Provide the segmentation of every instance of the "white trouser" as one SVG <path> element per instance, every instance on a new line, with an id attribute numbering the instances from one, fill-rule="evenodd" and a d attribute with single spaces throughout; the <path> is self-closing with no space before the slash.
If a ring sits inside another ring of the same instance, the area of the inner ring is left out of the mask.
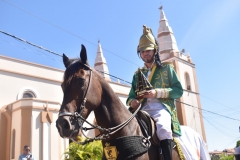
<path id="1" fill-rule="evenodd" d="M 168 112 L 166 107 L 157 99 L 148 98 L 146 103 L 144 105 L 142 109 L 143 110 L 147 112 L 151 116 L 152 116 L 156 123 L 157 131 L 157 135 L 160 140 L 169 139 L 173 139 L 172 135 L 171 124 L 171 116 L 169 112 Z"/>

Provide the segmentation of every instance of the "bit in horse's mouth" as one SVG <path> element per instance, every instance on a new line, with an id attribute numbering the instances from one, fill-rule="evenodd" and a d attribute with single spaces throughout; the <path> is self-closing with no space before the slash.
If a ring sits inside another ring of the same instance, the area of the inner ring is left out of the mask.
<path id="1" fill-rule="evenodd" d="M 72 138 L 77 136 L 79 132 L 79 129 L 74 127 L 73 125 L 72 128 L 68 120 L 64 119 L 60 119 L 62 120 L 57 120 L 56 125 L 57 128 L 59 133 L 62 138 Z M 58 125 L 61 124 L 63 125 Z"/>

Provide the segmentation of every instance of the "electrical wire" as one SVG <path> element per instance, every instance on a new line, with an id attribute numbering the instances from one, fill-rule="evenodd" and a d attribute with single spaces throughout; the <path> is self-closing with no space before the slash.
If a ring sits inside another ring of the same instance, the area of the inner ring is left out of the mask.
<path id="1" fill-rule="evenodd" d="M 240 121 L 239 119 L 237 119 L 226 116 L 220 114 L 210 111 L 197 107 L 191 105 L 180 101 L 176 100 L 176 102 L 182 103 L 182 104 L 196 108 L 201 109 L 203 111 L 213 114 L 226 118 L 238 121 Z"/>
<path id="2" fill-rule="evenodd" d="M 25 40 L 15 36 L 8 33 L 0 30 L 0 32 L 4 34 L 9 36 L 18 40 L 26 43 L 33 46 L 46 51 L 58 56 L 63 56 L 57 53 L 44 48 L 41 46 L 39 46 Z"/>
<path id="3" fill-rule="evenodd" d="M 97 45 L 77 35 L 62 28 L 46 20 L 31 13 L 25 10 L 4 0 L 2 0 L 6 3 L 25 12 L 26 13 L 30 14 L 30 15 L 35 17 L 57 28 L 72 35 L 89 43 L 95 46 L 97 46 Z M 196 110 L 200 116 L 201 116 L 210 124 L 216 129 L 223 133 L 222 131 L 218 129 L 208 120 L 201 114 L 197 108 L 202 110 L 203 111 L 220 116 L 226 118 L 233 120 L 240 121 L 240 120 L 236 119 L 226 116 L 210 111 L 200 108 L 196 107 L 186 103 L 175 100 L 178 102 L 191 107 L 196 108 L 193 110 Z M 55 55 L 63 57 L 59 54 L 55 52 L 53 52 L 47 49 L 40 46 L 38 46 L 25 40 L 12 35 L 7 33 L 0 30 L 2 33 L 12 37 L 18 40 L 33 46 L 46 51 Z M 131 63 L 138 66 L 138 65 L 116 54 L 104 48 L 101 48 L 104 50 L 114 55 Z M 201 96 L 221 105 L 236 111 L 239 112 L 233 108 L 227 106 L 223 104 L 213 100 L 201 94 Z M 131 84 L 131 83 L 122 79 L 104 72 L 100 71 L 99 72 L 106 74 L 110 76 L 118 79 L 124 82 Z M 31 52 L 31 50 L 26 49 L 28 48 L 22 48 L 25 49 Z M 44 54 L 43 52 L 39 51 L 37 51 L 43 54 Z M 234 142 L 235 141 L 240 138 L 239 136 Z M 221 125 L 221 126 L 225 128 L 225 127 Z M 227 136 L 231 136 L 233 135 L 229 135 Z M 226 133 L 225 133 L 226 135 L 228 134 Z M 230 145 L 232 143 L 231 141 Z M 54 60 L 56 59 L 51 59 Z M 48 58 L 50 58 L 49 56 Z"/>
<path id="4" fill-rule="evenodd" d="M 210 100 L 223 106 L 230 109 L 235 111 L 239 113 L 240 113 L 240 111 L 236 110 L 235 108 L 239 107 L 238 106 L 233 108 L 227 106 L 221 103 L 207 97 L 201 94 L 200 95 L 200 96 Z"/>
<path id="5" fill-rule="evenodd" d="M 38 16 L 36 16 L 36 15 L 21 8 L 11 3 L 4 0 L 1 0 L 4 2 L 24 12 L 38 19 L 40 19 L 40 20 L 45 22 L 63 31 L 74 36 L 87 42 L 90 44 L 95 45 L 93 46 L 97 46 L 96 44 L 89 41 L 71 32 L 48 21 Z M 104 48 L 101 48 L 104 50 L 110 53 L 115 55 L 116 56 L 129 62 L 137 66 L 138 66 L 138 65 L 129 60 L 118 55 Z M 206 97 L 207 96 L 202 95 L 201 96 L 211 100 L 214 101 L 214 102 L 219 104 L 228 108 L 236 111 L 240 113 L 240 111 L 233 109 L 235 108 L 228 107 L 225 105 L 211 99 Z M 126 81 L 119 78 L 118 79 L 123 81 L 126 82 Z M 52 53 L 55 54 L 55 52 Z M 32 45 L 34 45 L 33 43 Z M 127 83 L 129 83 L 128 81 Z"/>
<path id="6" fill-rule="evenodd" d="M 227 145 L 226 145 L 225 149 L 226 148 L 230 145 L 235 142 L 236 144 L 236 141 L 240 139 L 240 136 L 238 137 L 232 141 Z"/>
<path id="7" fill-rule="evenodd" d="M 41 46 L 39 46 L 25 40 L 10 34 L 0 30 L 0 32 L 6 35 L 16 39 L 23 42 L 38 48 L 46 51 L 55 55 L 60 56 L 62 57 L 63 56 L 57 53 L 44 48 Z M 207 112 L 220 116 L 230 119 L 238 121 L 240 121 L 239 119 L 236 119 L 226 116 L 210 111 L 200 108 L 196 107 L 186 103 L 178 101 L 178 100 L 175 101 L 192 107 L 194 107 L 200 109 L 206 112 Z M 115 76 L 109 74 L 101 71 L 98 71 L 104 73 L 104 74 L 108 74 L 108 75 L 123 81 L 128 83 L 131 84 L 131 83 Z"/>
<path id="8" fill-rule="evenodd" d="M 7 3 L 12 6 L 30 15 L 43 21 L 63 31 L 82 40 L 87 42 L 92 45 L 97 46 L 98 46 L 98 45 L 83 38 L 67 30 L 52 23 L 46 20 L 31 13 L 11 3 L 4 0 L 2 0 L 3 2 Z M 130 63 L 135 65 L 139 67 L 139 65 L 123 57 L 119 56 L 119 55 L 112 52 L 104 48 L 102 48 L 103 50 L 112 54 L 124 60 L 129 62 Z"/>
<path id="9" fill-rule="evenodd" d="M 10 43 L 9 44 L 14 46 L 15 47 L 16 47 L 26 50 L 26 51 L 34 53 L 45 58 L 47 58 L 57 62 L 61 62 L 62 64 L 62 61 L 58 59 L 53 58 L 47 54 L 43 52 L 40 50 L 34 50 L 36 51 L 23 47 L 22 47 L 12 42 L 10 42 L 6 40 L 0 39 L 6 43 Z M 25 45 L 24 42 L 23 44 Z"/>
<path id="10" fill-rule="evenodd" d="M 36 16 L 36 15 L 29 12 L 11 3 L 4 0 L 1 0 L 4 2 L 24 12 L 28 14 L 45 22 L 65 32 L 74 36 L 87 42 L 92 45 L 97 46 L 96 44 L 89 41 L 69 31 L 50 22 L 38 16 Z M 138 66 L 138 65 L 132 62 L 127 59 L 120 56 L 104 48 L 101 48 L 104 50 L 112 54 L 133 64 Z M 235 108 L 228 107 L 225 105 L 211 99 L 206 97 L 207 96 L 202 95 L 201 96 L 211 100 L 214 101 L 214 102 L 226 107 L 240 113 L 240 111 L 233 109 Z M 124 82 L 128 83 L 130 83 L 122 79 L 118 78 L 120 80 Z M 62 56 L 54 52 L 51 53 L 55 54 L 60 56 Z M 43 50 L 46 48 L 41 48 L 41 47 L 40 45 L 40 49 L 44 49 Z M 35 45 L 33 44 L 29 43 L 31 44 L 29 45 Z M 28 43 L 27 40 L 26 42 Z M 106 74 L 108 73 L 103 73 Z M 20 38 L 19 40 L 21 40 Z M 116 76 L 115 78 L 117 78 Z"/>
<path id="11" fill-rule="evenodd" d="M 198 111 L 200 110 L 195 109 L 203 119 L 207 122 L 220 133 L 224 135 L 225 136 L 227 136 L 233 138 L 237 136 L 227 133 L 225 132 L 230 130 L 228 129 L 226 127 L 216 122 L 213 123 L 215 124 L 212 123 L 213 119 L 211 119 L 211 121 L 206 118 L 206 117 L 202 115 L 203 114 Z M 223 148 L 226 148 L 234 142 L 236 142 L 239 137 L 238 137 L 232 141 L 227 145 Z M 221 125 L 219 126 L 223 126 L 221 128 L 217 127 L 216 124 Z M 227 129 L 226 131 L 222 130 L 224 129 Z M 234 132 L 235 134 L 235 131 Z"/>
<path id="12" fill-rule="evenodd" d="M 235 134 L 235 131 L 234 131 L 229 128 L 227 128 L 227 127 L 222 125 L 219 123 L 218 122 L 214 121 L 215 120 L 211 118 L 211 122 L 210 122 L 207 117 L 202 115 L 203 114 L 198 111 L 200 110 L 195 109 L 195 111 L 197 111 L 200 116 L 207 121 L 208 121 L 208 123 L 212 125 L 212 126 L 218 130 L 222 133 L 224 133 L 218 129 L 217 129 L 218 128 L 211 123 L 212 121 L 213 123 L 213 120 L 215 125 L 216 124 L 220 126 L 225 129 L 227 129 L 228 132 L 230 129 L 232 133 L 234 132 Z M 230 135 L 226 133 L 226 135 L 233 137 L 233 135 Z"/>

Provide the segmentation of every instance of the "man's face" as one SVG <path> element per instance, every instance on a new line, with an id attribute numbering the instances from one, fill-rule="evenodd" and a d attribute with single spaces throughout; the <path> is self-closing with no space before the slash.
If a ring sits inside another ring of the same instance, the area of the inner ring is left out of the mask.
<path id="1" fill-rule="evenodd" d="M 154 50 L 144 50 L 146 51 L 141 51 L 140 54 L 141 57 L 145 63 L 152 63 L 154 60 Z"/>
<path id="2" fill-rule="evenodd" d="M 25 149 L 24 147 L 24 154 L 26 155 L 30 154 L 30 147 L 26 147 Z"/>

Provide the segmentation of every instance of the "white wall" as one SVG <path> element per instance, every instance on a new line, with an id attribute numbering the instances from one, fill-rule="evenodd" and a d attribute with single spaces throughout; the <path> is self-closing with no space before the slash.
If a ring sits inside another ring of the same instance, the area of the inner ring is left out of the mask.
<path id="1" fill-rule="evenodd" d="M 64 73 L 64 71 L 32 63 L 6 57 L 0 55 L 0 81 L 1 79 L 0 88 L 0 109 L 6 105 L 13 104 L 13 109 L 18 109 L 18 107 L 30 106 L 32 107 L 31 130 L 31 142 L 30 146 L 32 146 L 31 151 L 36 159 L 47 160 L 64 159 L 63 154 L 69 144 L 69 140 L 61 138 L 56 127 L 56 121 L 58 117 L 58 110 L 60 109 L 60 105 L 62 101 L 63 95 L 61 87 L 62 78 Z M 19 146 L 21 143 L 21 126 L 24 124 L 21 124 L 21 109 L 20 109 L 13 112 L 12 119 L 12 129 L 16 130 L 16 144 L 18 144 L 15 149 L 15 159 L 22 153 L 21 146 Z M 114 82 L 109 82 L 110 85 L 119 97 L 122 102 L 125 106 L 126 101 L 130 88 L 130 86 Z M 41 112 L 47 104 L 49 109 L 50 108 L 53 115 L 53 122 L 44 124 L 41 121 Z M 22 94 L 25 90 L 29 90 L 34 92 L 37 96 L 35 99 L 27 99 L 21 100 Z M 94 114 L 91 114 L 88 120 L 93 122 L 94 118 Z M 94 132 L 88 132 L 88 136 L 92 137 L 94 136 Z"/>
<path id="2" fill-rule="evenodd" d="M 42 123 L 39 121 L 41 121 L 40 112 L 38 109 L 33 109 L 32 114 L 32 132 L 31 130 L 32 135 L 31 140 L 31 144 L 32 148 L 31 149 L 33 154 L 36 160 L 37 159 L 43 159 L 42 154 Z"/>
<path id="3" fill-rule="evenodd" d="M 194 93 L 184 91 L 184 93 L 182 97 L 185 104 L 186 103 L 191 105 L 195 107 L 193 107 L 186 105 L 184 105 L 185 112 L 186 116 L 187 125 L 195 130 L 201 135 L 202 135 L 201 121 L 200 120 L 201 114 L 200 116 L 198 107 L 200 107 L 198 104 L 197 97 L 198 95 Z M 188 88 L 186 87 L 185 78 L 185 73 L 187 72 L 189 75 L 190 83 L 191 87 L 191 91 L 196 92 L 196 84 L 195 84 L 193 68 L 185 63 L 179 62 L 179 68 L 182 68 L 180 69 L 179 70 L 180 80 L 183 87 L 184 89 Z"/>
<path id="4" fill-rule="evenodd" d="M 61 88 L 61 83 L 63 75 L 63 71 L 31 63 L 12 59 L 0 56 L 0 81 L 1 79 L 0 88 L 0 107 L 11 103 L 17 100 L 18 94 L 22 92 L 24 89 L 28 89 L 32 90 L 37 93 L 38 99 L 42 99 L 52 101 L 56 101 L 60 103 L 62 101 L 63 95 Z"/>
<path id="5" fill-rule="evenodd" d="M 21 128 L 22 124 L 21 119 L 21 110 L 18 110 L 12 113 L 12 121 L 11 128 L 12 128 L 10 133 L 12 134 L 12 130 L 15 129 L 16 133 L 15 131 L 15 160 L 17 160 L 19 155 L 23 152 L 22 151 L 21 149 L 24 147 L 20 146 L 21 142 Z M 11 149 L 10 152 L 10 159 L 11 157 L 12 153 L 11 155 Z M 12 140 L 12 135 L 11 137 L 11 142 Z M 13 146 L 9 147 L 12 148 L 12 147 Z M 11 144 L 12 146 L 12 143 Z"/>
<path id="6" fill-rule="evenodd" d="M 61 84 L 64 71 L 36 64 L 18 60 L 6 57 L 0 55 L 0 77 L 1 81 L 0 86 L 0 107 L 11 103 L 17 100 L 20 93 L 23 93 L 24 90 L 29 89 L 37 94 L 37 99 L 41 99 L 45 100 L 54 101 L 61 103 L 62 101 L 63 95 L 61 87 Z M 114 82 L 109 82 L 110 85 L 117 94 L 122 97 L 127 96 L 130 90 L 130 86 Z M 125 99 L 120 98 L 123 100 L 123 104 L 125 104 Z M 13 66 L 15 67 L 8 67 Z"/>

